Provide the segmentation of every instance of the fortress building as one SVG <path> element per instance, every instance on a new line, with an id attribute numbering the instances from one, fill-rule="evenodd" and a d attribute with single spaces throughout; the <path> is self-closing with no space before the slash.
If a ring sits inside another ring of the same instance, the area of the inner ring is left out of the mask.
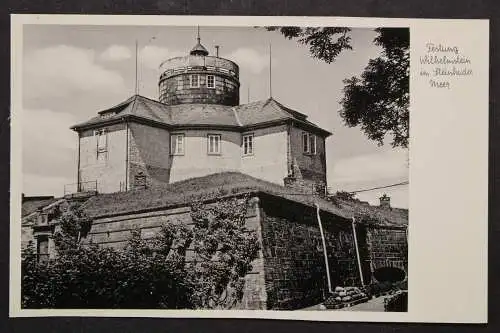
<path id="1" fill-rule="evenodd" d="M 78 182 L 75 190 L 61 198 L 47 197 L 22 197 L 21 247 L 26 248 L 32 246 L 40 261 L 58 258 L 54 236 L 60 229 L 60 215 L 75 203 L 81 203 L 80 207 L 91 222 L 89 230 L 79 235 L 82 245 L 90 244 L 121 249 L 127 246 L 132 230 L 139 228 L 143 239 L 152 239 L 165 223 L 181 223 L 193 228 L 192 202 L 198 202 L 208 206 L 231 198 L 247 205 L 244 218 L 245 229 L 255 235 L 259 245 L 258 253 L 244 279 L 243 294 L 234 302 L 234 309 L 301 309 L 321 303 L 329 291 L 327 276 L 331 278 L 332 286 L 366 286 L 388 269 L 406 277 L 408 268 L 407 241 L 408 211 L 390 207 L 390 197 L 381 197 L 380 206 L 375 207 L 355 199 L 338 196 L 313 195 L 308 191 L 322 189 L 326 183 L 325 139 L 332 134 L 308 121 L 306 115 L 288 108 L 272 98 L 239 105 L 239 68 L 233 61 L 210 55 L 199 41 L 188 55 L 167 60 L 160 65 L 158 101 L 136 95 L 113 107 L 99 112 L 96 117 L 72 127 L 78 134 Z M 199 254 L 193 244 L 186 251 L 186 262 Z M 325 265 L 325 252 L 329 265 Z"/>
<path id="2" fill-rule="evenodd" d="M 303 188 L 320 188 L 326 185 L 325 139 L 332 134 L 308 121 L 306 115 L 288 108 L 272 98 L 239 105 L 239 68 L 236 63 L 218 56 L 211 56 L 198 37 L 196 45 L 186 56 L 168 59 L 160 65 L 159 88 L 159 101 L 153 100 L 136 94 L 120 104 L 99 112 L 97 116 L 71 128 L 78 133 L 78 170 L 77 191 L 86 191 L 92 188 L 101 193 L 124 191 L 139 187 L 154 186 L 225 171 L 236 171 L 281 185 L 297 185 Z"/>

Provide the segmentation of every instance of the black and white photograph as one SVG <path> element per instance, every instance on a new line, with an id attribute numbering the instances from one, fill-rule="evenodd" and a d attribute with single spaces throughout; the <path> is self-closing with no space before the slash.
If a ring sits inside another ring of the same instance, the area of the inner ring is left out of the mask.
<path id="1" fill-rule="evenodd" d="M 115 316 L 261 318 L 339 321 L 455 321 L 483 321 L 486 284 L 482 270 L 486 202 L 478 195 L 484 188 L 486 177 L 460 178 L 462 173 L 486 161 L 485 130 L 487 112 L 487 63 L 480 61 L 486 49 L 484 39 L 445 39 L 464 27 L 447 22 L 396 19 L 390 20 L 198 17 L 85 17 L 78 15 L 19 15 L 13 20 L 12 73 L 13 98 L 12 127 L 11 247 L 10 308 L 12 316 Z M 452 298 L 465 280 L 470 281 L 466 297 L 459 301 Z M 485 26 L 480 21 L 466 30 L 477 37 Z M 463 195 L 465 189 L 476 195 L 472 201 Z M 450 29 L 436 29 L 440 23 Z M 431 309 L 441 303 L 439 312 Z"/>
<path id="2" fill-rule="evenodd" d="M 407 311 L 407 279 L 409 72 L 409 28 L 294 27 L 290 26 L 248 27 L 168 27 L 28 25 L 23 28 L 23 89 L 22 308 L 318 310 L 357 311 Z"/>

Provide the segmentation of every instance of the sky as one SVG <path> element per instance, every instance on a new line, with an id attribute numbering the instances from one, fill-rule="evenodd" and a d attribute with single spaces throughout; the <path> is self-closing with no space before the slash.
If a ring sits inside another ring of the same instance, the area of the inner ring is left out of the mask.
<path id="1" fill-rule="evenodd" d="M 63 195 L 65 184 L 75 183 L 77 171 L 77 134 L 68 127 L 95 116 L 97 112 L 118 104 L 133 95 L 135 90 L 135 43 L 138 42 L 137 70 L 140 94 L 154 99 L 158 98 L 158 67 L 163 60 L 187 54 L 196 42 L 196 27 L 148 26 L 103 26 L 25 25 L 23 32 L 22 108 L 23 112 L 23 192 L 27 195 Z M 356 191 L 408 181 L 408 150 L 392 148 L 388 143 L 379 147 L 375 142 L 368 140 L 360 129 L 345 126 L 338 113 L 342 96 L 343 80 L 361 74 L 369 59 L 377 57 L 382 50 L 373 44 L 374 29 L 352 29 L 352 50 L 345 51 L 331 64 L 312 58 L 307 48 L 293 40 L 287 40 L 281 34 L 254 27 L 200 27 L 202 43 L 211 54 L 215 54 L 215 45 L 220 45 L 219 56 L 235 61 L 240 66 L 240 104 L 269 98 L 269 45 L 272 44 L 272 96 L 279 102 L 309 116 L 309 120 L 334 134 L 327 139 L 327 171 L 328 187 L 332 190 Z M 358 198 L 376 205 L 383 192 L 391 196 L 391 204 L 396 207 L 408 208 L 408 185 L 357 193 Z"/>

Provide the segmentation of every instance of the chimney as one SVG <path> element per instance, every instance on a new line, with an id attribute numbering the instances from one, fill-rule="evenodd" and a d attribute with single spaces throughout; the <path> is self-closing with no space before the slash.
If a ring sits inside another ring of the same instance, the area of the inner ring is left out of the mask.
<path id="1" fill-rule="evenodd" d="M 385 194 L 385 193 L 379 198 L 380 202 L 380 207 L 385 208 L 391 208 L 390 203 L 390 197 Z"/>

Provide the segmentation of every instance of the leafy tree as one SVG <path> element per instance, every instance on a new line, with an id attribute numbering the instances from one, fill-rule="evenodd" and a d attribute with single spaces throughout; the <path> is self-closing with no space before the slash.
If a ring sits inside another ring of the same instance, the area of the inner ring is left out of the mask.
<path id="1" fill-rule="evenodd" d="M 392 136 L 391 146 L 407 148 L 408 144 L 409 112 L 409 28 L 376 28 L 377 35 L 373 42 L 382 48 L 381 56 L 370 60 L 360 77 L 353 76 L 344 80 L 343 97 L 340 102 L 342 107 L 339 112 L 346 125 L 350 127 L 360 126 L 369 139 L 373 140 L 382 145 L 386 136 Z M 293 27 L 269 27 L 268 30 L 279 30 L 287 39 L 295 39 L 301 44 L 308 46 L 311 56 L 331 64 L 343 50 L 351 50 L 350 28 L 332 27 L 311 27 L 307 28 Z"/>

